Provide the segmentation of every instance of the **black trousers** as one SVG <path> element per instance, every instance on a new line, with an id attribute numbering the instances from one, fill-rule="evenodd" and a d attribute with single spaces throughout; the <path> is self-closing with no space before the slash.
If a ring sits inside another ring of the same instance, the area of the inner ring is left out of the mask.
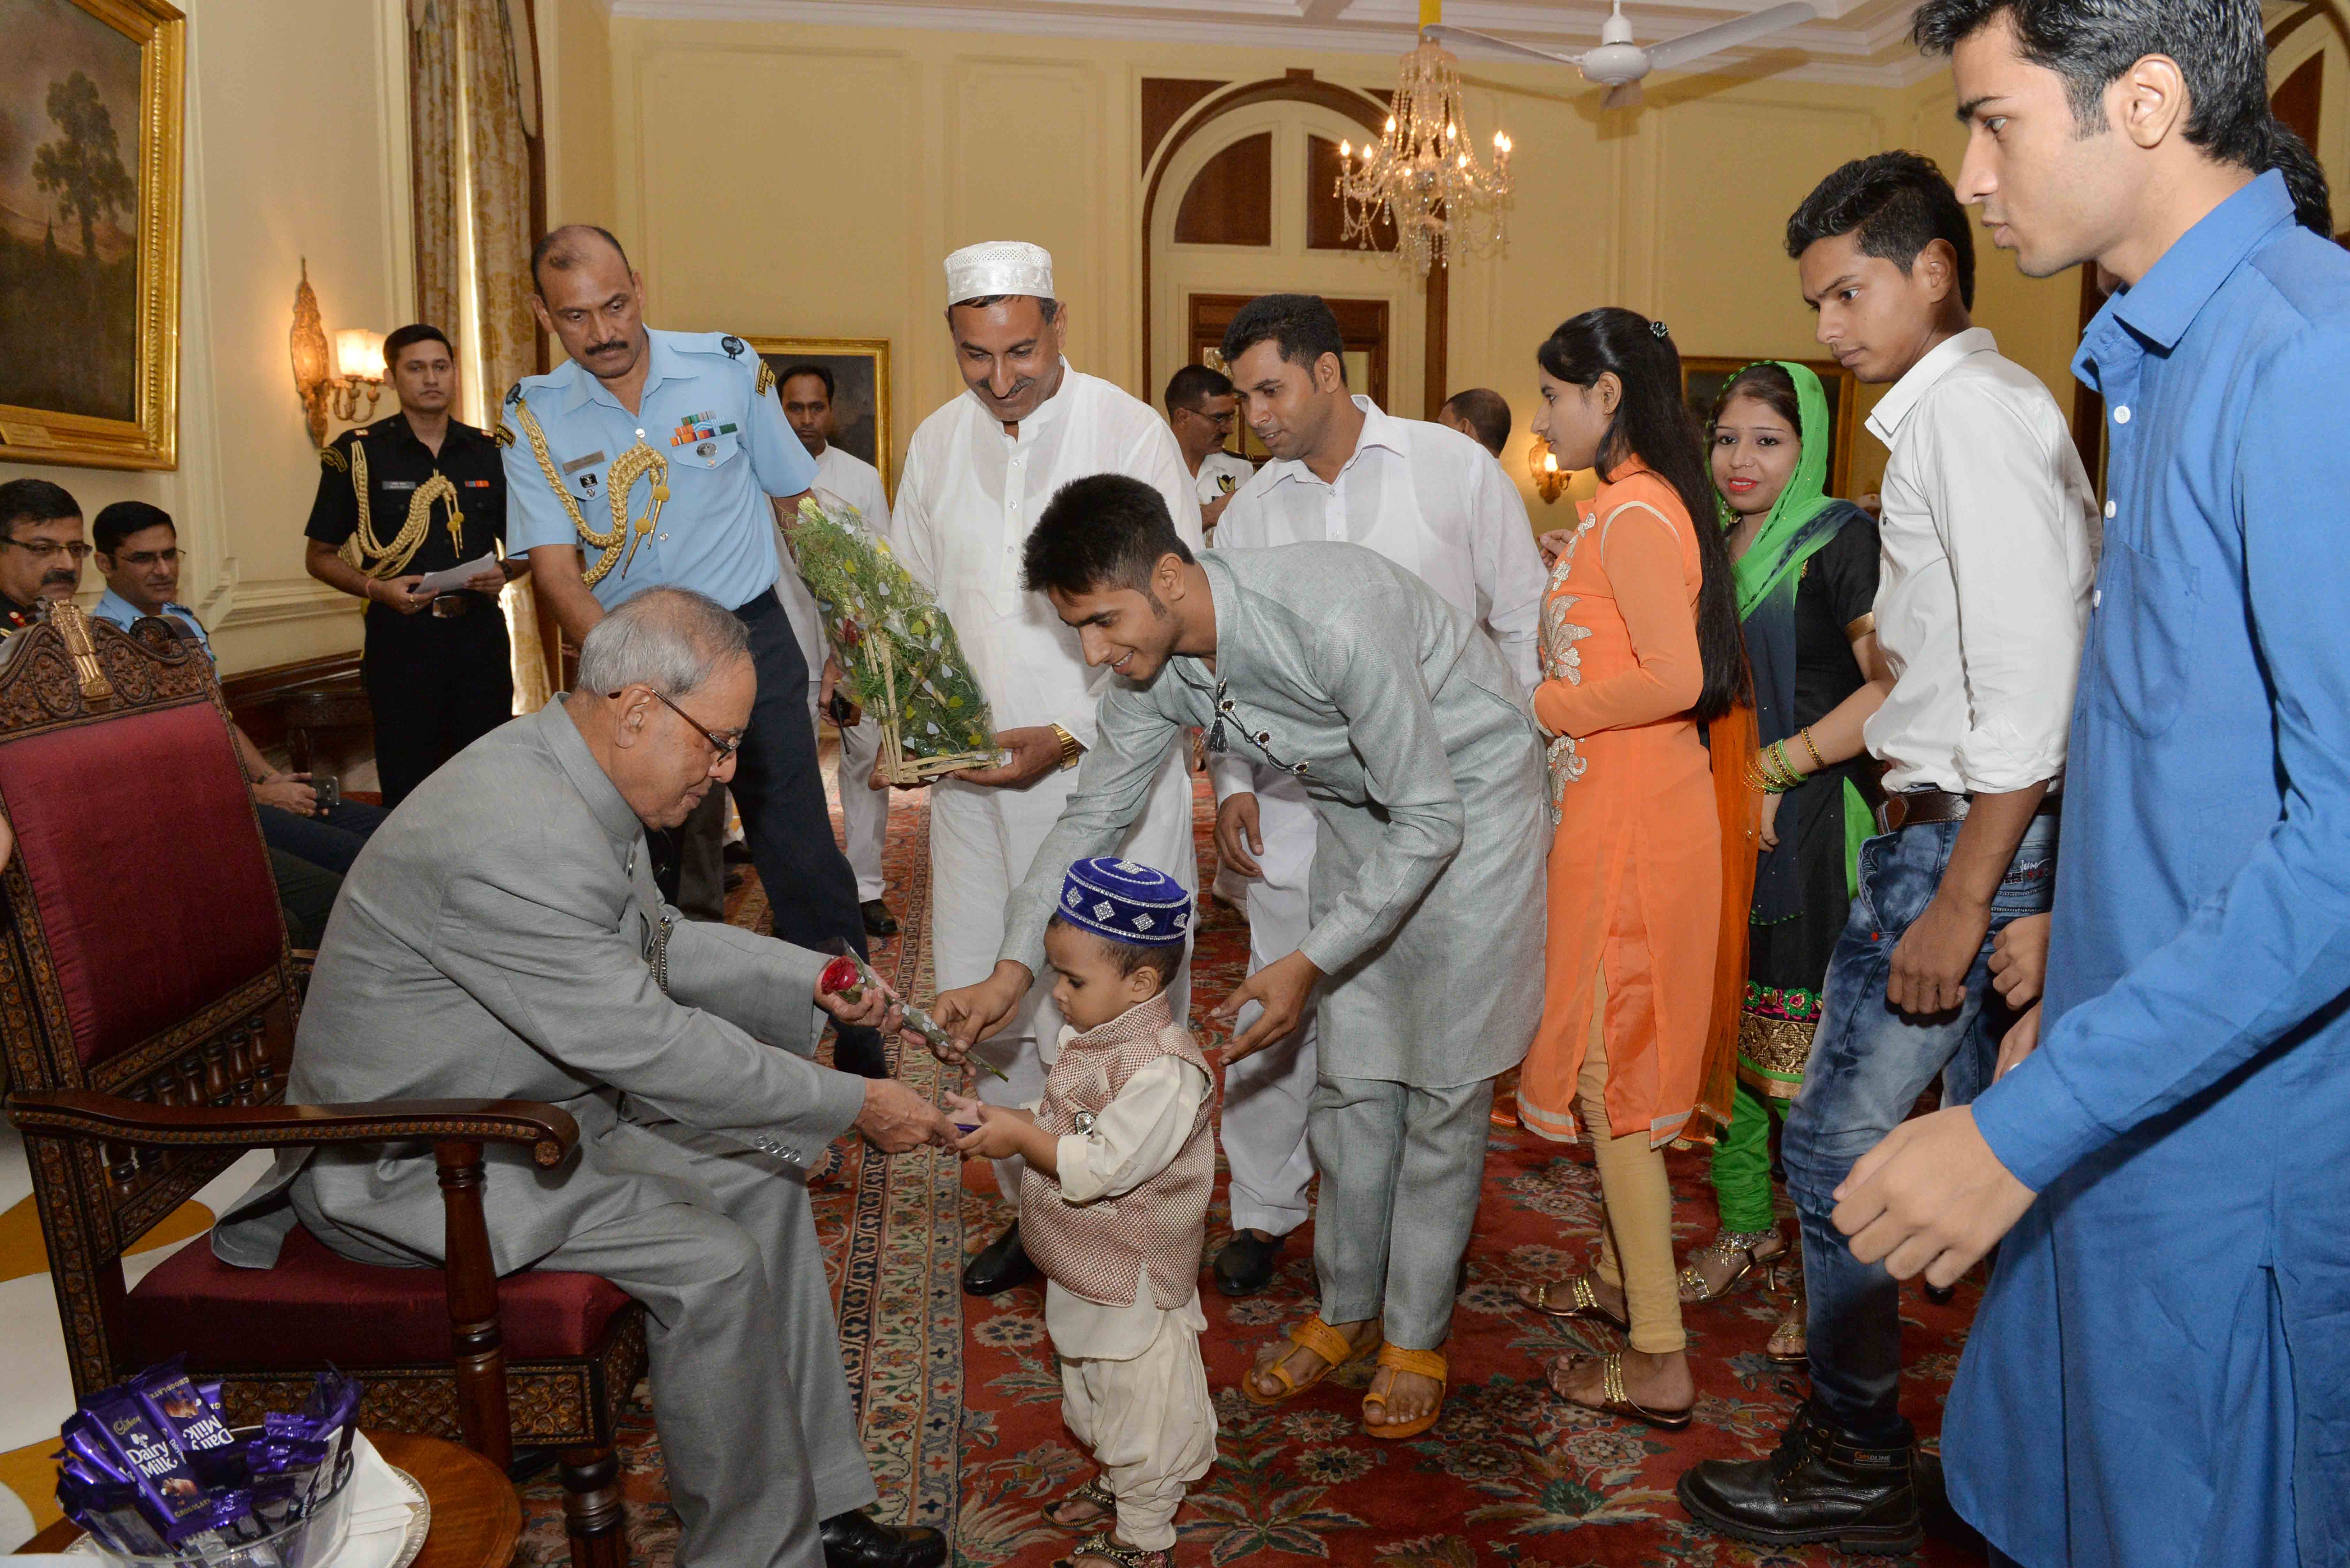
<path id="1" fill-rule="evenodd" d="M 868 951 L 854 872 L 834 837 L 806 699 L 807 669 L 786 614 L 772 589 L 734 611 L 747 628 L 758 688 L 730 788 L 742 817 L 751 857 L 771 907 L 775 937 L 810 950 Z M 655 876 L 665 897 L 676 900 L 681 857 L 713 854 L 723 816 L 700 811 L 679 829 L 653 836 Z M 835 1062 L 845 1069 L 879 1076 L 887 1072 L 879 1033 L 869 1028 L 838 1029 Z"/>
<path id="2" fill-rule="evenodd" d="M 512 717 L 513 687 L 508 635 L 499 605 L 484 596 L 467 593 L 468 613 L 445 618 L 426 611 L 405 617 L 385 606 L 370 606 L 367 613 L 362 679 L 373 711 L 377 759 L 384 808 L 394 808 L 440 764 Z"/>

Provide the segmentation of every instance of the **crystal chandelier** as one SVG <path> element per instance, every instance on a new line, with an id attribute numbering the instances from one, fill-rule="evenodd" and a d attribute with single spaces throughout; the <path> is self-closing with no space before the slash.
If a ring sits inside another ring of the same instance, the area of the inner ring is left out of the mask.
<path id="1" fill-rule="evenodd" d="M 1360 240 L 1365 249 L 1373 246 L 1375 227 L 1383 214 L 1393 216 L 1399 257 L 1424 279 L 1433 265 L 1463 254 L 1483 257 L 1497 249 L 1504 239 L 1503 211 L 1512 190 L 1508 166 L 1512 144 L 1506 133 L 1495 131 L 1490 168 L 1467 138 L 1458 62 L 1451 53 L 1424 36 L 1417 47 L 1402 57 L 1393 108 L 1380 140 L 1357 148 L 1342 141 L 1337 192 L 1345 213 L 1341 244 Z M 1440 0 L 1422 0 L 1422 27 L 1438 22 Z"/>

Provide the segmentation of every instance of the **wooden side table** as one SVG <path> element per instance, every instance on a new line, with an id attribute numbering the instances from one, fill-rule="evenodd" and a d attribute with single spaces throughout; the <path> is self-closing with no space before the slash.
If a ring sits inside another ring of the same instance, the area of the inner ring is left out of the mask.
<path id="1" fill-rule="evenodd" d="M 510 1568 L 523 1521 L 519 1498 L 504 1475 L 485 1459 L 458 1445 L 424 1436 L 370 1432 L 367 1434 L 388 1463 L 413 1477 L 428 1494 L 432 1511 L 429 1535 L 413 1568 Z M 58 1521 L 19 1549 L 26 1553 L 61 1552 L 84 1532 L 68 1521 Z"/>

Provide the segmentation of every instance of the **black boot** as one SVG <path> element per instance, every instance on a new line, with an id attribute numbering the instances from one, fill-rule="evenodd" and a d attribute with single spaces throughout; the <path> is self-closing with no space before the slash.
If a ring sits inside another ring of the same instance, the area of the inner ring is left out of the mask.
<path id="1" fill-rule="evenodd" d="M 885 1525 L 861 1511 L 850 1511 L 820 1521 L 820 1539 L 827 1568 L 940 1568 L 946 1557 L 946 1542 L 935 1528 Z"/>
<path id="2" fill-rule="evenodd" d="M 969 1261 L 962 1273 L 962 1289 L 968 1294 L 983 1297 L 995 1295 L 1039 1279 L 1039 1272 L 1023 1249 L 1016 1220 L 993 1241 Z"/>
<path id="3" fill-rule="evenodd" d="M 1681 1476 L 1676 1492 L 1691 1518 L 1712 1530 L 1749 1542 L 1774 1546 L 1831 1542 L 1846 1552 L 1899 1554 L 1916 1551 L 1924 1538 L 1917 1489 L 1914 1436 L 1907 1428 L 1898 1444 L 1864 1446 L 1829 1423 L 1810 1401 L 1804 1402 L 1770 1458 L 1755 1461 L 1702 1460 Z"/>
<path id="4" fill-rule="evenodd" d="M 885 939 L 898 935 L 901 928 L 881 898 L 877 898 L 861 904 L 861 913 L 864 929 L 869 937 Z"/>
<path id="5" fill-rule="evenodd" d="M 1213 1280 L 1220 1293 L 1230 1299 L 1253 1296 L 1263 1291 L 1274 1277 L 1285 1238 L 1276 1237 L 1261 1240 L 1248 1230 L 1238 1231 L 1213 1259 Z"/>

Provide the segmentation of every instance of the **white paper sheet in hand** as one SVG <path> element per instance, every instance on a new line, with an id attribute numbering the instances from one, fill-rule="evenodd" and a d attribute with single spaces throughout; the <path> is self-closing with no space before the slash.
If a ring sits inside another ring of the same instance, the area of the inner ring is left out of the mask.
<path id="1" fill-rule="evenodd" d="M 474 561 L 444 570 L 425 575 L 412 591 L 420 597 L 463 588 L 470 578 L 498 567 L 498 559 L 494 552 L 485 554 Z"/>

